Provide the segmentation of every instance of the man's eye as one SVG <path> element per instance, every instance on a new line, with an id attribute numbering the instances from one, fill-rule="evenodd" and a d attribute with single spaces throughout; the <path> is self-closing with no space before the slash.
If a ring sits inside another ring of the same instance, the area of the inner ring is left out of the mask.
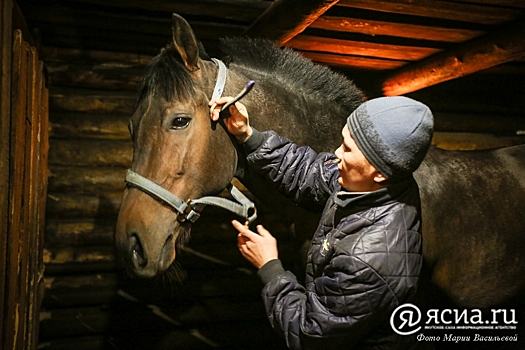
<path id="1" fill-rule="evenodd" d="M 178 130 L 186 128 L 189 124 L 191 120 L 191 118 L 187 117 L 182 117 L 178 116 L 180 117 L 176 117 L 172 120 L 170 128 L 176 130 Z"/>

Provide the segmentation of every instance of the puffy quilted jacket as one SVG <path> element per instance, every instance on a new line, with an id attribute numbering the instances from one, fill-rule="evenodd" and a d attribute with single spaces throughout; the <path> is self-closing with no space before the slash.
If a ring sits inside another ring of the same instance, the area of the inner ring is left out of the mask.
<path id="1" fill-rule="evenodd" d="M 280 260 L 271 260 L 257 272 L 265 285 L 262 293 L 268 317 L 274 329 L 284 336 L 289 347 L 293 349 L 406 349 L 414 345 L 413 338 L 399 336 L 392 331 L 389 322 L 390 315 L 397 306 L 406 302 L 414 295 L 422 265 L 420 223 L 420 202 L 417 184 L 412 177 L 402 182 L 377 191 L 364 193 L 352 193 L 344 191 L 337 182 L 338 174 L 337 166 L 330 161 L 335 155 L 328 153 L 315 153 L 310 147 L 300 147 L 271 131 L 263 133 L 255 132 L 245 145 L 248 163 L 251 167 L 274 183 L 279 190 L 307 207 L 324 206 L 322 218 L 314 235 L 308 256 L 305 286 L 300 285 L 292 273 L 283 269 Z"/>

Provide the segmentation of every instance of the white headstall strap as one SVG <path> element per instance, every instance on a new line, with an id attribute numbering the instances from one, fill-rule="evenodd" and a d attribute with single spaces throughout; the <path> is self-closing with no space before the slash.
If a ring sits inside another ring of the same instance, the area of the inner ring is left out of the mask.
<path id="1" fill-rule="evenodd" d="M 254 221 L 257 217 L 255 205 L 238 189 L 232 183 L 228 186 L 232 197 L 240 203 L 237 203 L 225 198 L 210 196 L 203 197 L 186 202 L 181 199 L 162 187 L 158 184 L 128 169 L 126 176 L 126 183 L 139 189 L 156 199 L 168 205 L 175 210 L 179 212 L 178 219 L 180 222 L 189 221 L 193 223 L 200 217 L 200 211 L 207 205 L 212 205 L 220 207 L 230 211 L 244 218 L 250 223 Z M 218 66 L 218 72 L 215 87 L 212 95 L 212 99 L 221 97 L 226 84 L 227 74 L 227 68 L 223 62 L 212 57 L 213 62 Z"/>

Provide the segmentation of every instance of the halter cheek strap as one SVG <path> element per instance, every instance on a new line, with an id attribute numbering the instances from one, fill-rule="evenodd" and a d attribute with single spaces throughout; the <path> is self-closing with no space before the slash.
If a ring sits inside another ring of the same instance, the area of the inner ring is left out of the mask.
<path id="1" fill-rule="evenodd" d="M 254 221 L 257 217 L 255 205 L 238 189 L 232 183 L 228 186 L 231 196 L 239 202 L 237 203 L 222 197 L 208 196 L 186 202 L 173 194 L 156 183 L 128 169 L 125 180 L 127 184 L 139 189 L 156 199 L 168 205 L 179 213 L 178 218 L 179 222 L 183 222 L 188 221 L 193 223 L 200 217 L 200 213 L 206 205 L 212 205 L 220 207 L 230 211 L 244 218 L 250 223 Z M 219 98 L 222 94 L 225 88 L 227 73 L 227 69 L 224 63 L 217 59 L 212 58 L 213 62 L 218 66 L 218 72 L 216 84 L 212 95 L 212 99 Z"/>

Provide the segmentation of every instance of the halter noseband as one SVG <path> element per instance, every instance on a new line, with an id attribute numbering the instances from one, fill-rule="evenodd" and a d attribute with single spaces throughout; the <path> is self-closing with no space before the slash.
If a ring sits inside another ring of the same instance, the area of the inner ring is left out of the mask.
<path id="1" fill-rule="evenodd" d="M 200 213 L 206 205 L 214 205 L 230 211 L 244 218 L 250 223 L 254 221 L 257 217 L 255 205 L 238 189 L 232 183 L 228 187 L 230 193 L 239 203 L 234 202 L 225 198 L 212 196 L 203 197 L 186 202 L 173 194 L 156 183 L 128 169 L 125 179 L 126 183 L 139 189 L 156 199 L 166 204 L 178 212 L 178 221 L 183 222 L 188 221 L 193 223 L 200 217 Z M 212 58 L 213 62 L 218 66 L 218 72 L 216 84 L 212 95 L 212 99 L 219 98 L 222 94 L 225 88 L 227 73 L 227 69 L 224 63 L 218 59 Z"/>

